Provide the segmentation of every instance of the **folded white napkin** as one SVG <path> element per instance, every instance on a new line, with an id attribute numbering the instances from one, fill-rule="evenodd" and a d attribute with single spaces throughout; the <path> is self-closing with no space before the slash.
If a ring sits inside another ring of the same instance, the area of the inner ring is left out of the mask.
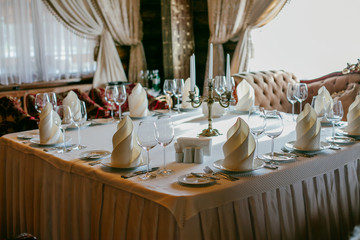
<path id="1" fill-rule="evenodd" d="M 317 117 L 316 111 L 311 107 L 309 103 L 307 103 L 304 108 L 304 109 L 298 116 L 296 120 L 296 141 L 294 145 L 297 149 L 306 150 L 320 150 L 320 135 L 321 125 L 320 121 Z"/>
<path id="2" fill-rule="evenodd" d="M 211 154 L 211 148 L 212 142 L 211 138 L 200 138 L 182 137 L 178 137 L 177 140 L 176 145 L 174 145 L 176 148 L 176 152 L 181 152 L 187 147 L 196 148 L 194 147 L 199 147 L 203 149 L 203 154 L 206 156 L 210 156 Z"/>
<path id="3" fill-rule="evenodd" d="M 224 157 L 223 164 L 224 167 L 235 171 L 245 171 L 252 170 L 253 166 L 254 154 L 256 145 L 255 140 L 250 131 L 249 127 L 245 121 L 239 117 L 234 125 L 228 130 L 227 135 L 227 140 L 223 146 Z"/>
<path id="4" fill-rule="evenodd" d="M 63 101 L 63 105 L 69 106 L 71 110 L 71 112 L 73 116 L 74 121 L 79 121 L 81 118 L 81 108 L 80 101 L 76 93 L 72 91 L 70 91 L 64 99 Z"/>
<path id="5" fill-rule="evenodd" d="M 346 128 L 346 131 L 350 134 L 356 135 L 360 135 L 360 95 L 357 95 L 354 102 L 350 105 L 348 111 L 347 116 L 347 120 L 348 124 Z"/>
<path id="6" fill-rule="evenodd" d="M 225 112 L 225 108 L 223 108 L 218 102 L 214 102 L 212 106 L 212 117 L 221 117 Z M 205 103 L 202 103 L 202 112 L 204 116 L 208 117 L 208 107 L 207 102 L 203 102 Z"/>
<path id="7" fill-rule="evenodd" d="M 255 95 L 253 87 L 245 80 L 243 80 L 237 85 L 236 90 L 238 100 L 236 105 L 235 106 L 235 110 L 243 111 L 247 111 L 254 105 L 255 99 Z"/>
<path id="8" fill-rule="evenodd" d="M 39 117 L 40 117 L 39 129 L 40 141 L 41 144 L 54 144 L 63 142 L 63 134 L 59 126 L 61 120 L 60 119 L 57 113 L 54 111 L 51 103 L 47 103 L 46 105 L 41 112 Z"/>
<path id="9" fill-rule="evenodd" d="M 117 127 L 117 131 L 112 138 L 113 150 L 111 156 L 111 162 L 113 166 L 125 168 L 136 167 L 142 164 L 143 161 L 141 155 L 141 151 L 140 147 L 136 144 L 134 136 L 133 125 L 132 121 L 129 116 L 125 116 L 120 122 Z"/>
<path id="10" fill-rule="evenodd" d="M 314 108 L 316 112 L 319 116 L 323 116 L 332 109 L 333 105 L 333 100 L 330 94 L 326 88 L 324 87 L 326 86 L 322 86 L 318 91 L 318 94 L 316 100 L 315 98 Z"/>
<path id="11" fill-rule="evenodd" d="M 128 100 L 129 105 L 130 117 L 144 117 L 149 115 L 148 104 L 147 94 L 145 90 L 140 83 L 137 83 L 135 87 L 133 89 L 131 94 L 129 95 Z"/>
<path id="12" fill-rule="evenodd" d="M 191 86 L 191 79 L 189 78 L 185 80 L 183 93 L 182 98 L 181 108 L 185 109 L 189 109 L 194 108 L 191 105 L 191 103 L 187 101 L 190 101 L 189 94 L 189 93 Z M 195 86 L 195 93 L 197 97 L 199 94 L 199 90 L 197 86 Z"/>

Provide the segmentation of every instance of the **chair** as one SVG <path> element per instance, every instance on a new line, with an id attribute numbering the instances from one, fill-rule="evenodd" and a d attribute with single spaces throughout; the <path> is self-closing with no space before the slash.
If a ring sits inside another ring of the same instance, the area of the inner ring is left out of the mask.
<path id="1" fill-rule="evenodd" d="M 281 70 L 272 70 L 268 71 L 262 71 L 254 72 L 238 73 L 233 75 L 236 85 L 240 83 L 242 80 L 246 80 L 254 89 L 255 95 L 255 104 L 265 108 L 267 110 L 277 110 L 291 113 L 291 104 L 288 102 L 286 93 L 287 91 L 287 84 L 291 82 L 298 82 L 297 77 L 292 73 Z"/>

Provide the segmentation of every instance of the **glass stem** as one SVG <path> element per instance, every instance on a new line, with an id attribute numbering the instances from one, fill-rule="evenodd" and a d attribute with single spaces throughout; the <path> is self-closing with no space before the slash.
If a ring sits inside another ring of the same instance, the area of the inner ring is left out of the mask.
<path id="1" fill-rule="evenodd" d="M 271 158 L 273 161 L 274 157 L 274 138 L 272 138 L 271 143 Z"/>
<path id="2" fill-rule="evenodd" d="M 259 146 L 258 141 L 258 135 L 256 135 L 256 158 L 258 158 L 258 150 Z"/>
<path id="3" fill-rule="evenodd" d="M 163 165 L 164 171 L 166 168 L 166 164 L 165 151 L 165 145 L 163 148 Z"/>
<path id="4" fill-rule="evenodd" d="M 63 132 L 63 152 L 66 152 L 66 136 L 65 129 L 63 128 L 61 128 Z"/>
<path id="5" fill-rule="evenodd" d="M 178 113 L 180 113 L 179 100 L 180 96 L 177 96 L 177 109 Z"/>
<path id="6" fill-rule="evenodd" d="M 294 115 L 294 103 L 292 103 L 292 116 L 293 122 L 295 120 Z"/>
<path id="7" fill-rule="evenodd" d="M 335 138 L 335 123 L 336 122 L 332 121 L 332 135 L 333 141 Z"/>
<path id="8" fill-rule="evenodd" d="M 119 105 L 119 118 L 120 122 L 122 118 L 121 115 L 122 117 L 122 112 L 121 105 Z"/>
<path id="9" fill-rule="evenodd" d="M 148 175 L 150 170 L 149 165 L 149 158 L 150 158 L 149 154 L 149 150 L 147 150 L 147 173 Z"/>
<path id="10" fill-rule="evenodd" d="M 80 145 L 81 141 L 80 128 L 80 124 L 78 124 L 78 148 Z"/>
<path id="11" fill-rule="evenodd" d="M 298 113 L 301 113 L 302 109 L 302 101 L 300 101 L 300 112 Z"/>

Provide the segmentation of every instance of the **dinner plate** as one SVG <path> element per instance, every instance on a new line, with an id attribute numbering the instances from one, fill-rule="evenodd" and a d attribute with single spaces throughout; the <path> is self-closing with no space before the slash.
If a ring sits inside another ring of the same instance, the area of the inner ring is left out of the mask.
<path id="1" fill-rule="evenodd" d="M 264 160 L 267 161 L 285 162 L 289 162 L 294 161 L 296 160 L 296 156 L 295 154 L 287 153 L 282 153 L 274 152 L 274 158 L 272 158 L 271 153 L 267 153 L 263 155 Z"/>
<path id="2" fill-rule="evenodd" d="M 214 179 L 203 177 L 197 177 L 191 174 L 184 174 L 186 175 L 179 176 L 178 179 L 178 183 L 182 185 L 191 186 L 193 187 L 208 186 L 216 183 L 216 180 Z"/>
<path id="3" fill-rule="evenodd" d="M 86 121 L 80 124 L 80 129 L 85 128 L 92 124 L 92 122 L 88 121 Z M 73 124 L 69 126 L 68 125 L 67 129 L 77 129 L 78 127 L 74 124 Z"/>
<path id="4" fill-rule="evenodd" d="M 331 143 L 342 144 L 352 144 L 356 142 L 356 139 L 352 138 L 354 137 L 342 136 L 335 136 L 334 138 L 330 137 L 327 137 L 326 140 Z"/>
<path id="5" fill-rule="evenodd" d="M 53 147 L 63 145 L 63 142 L 57 143 L 40 143 L 40 139 L 39 137 L 35 137 L 35 138 L 30 139 L 30 142 L 38 145 L 41 146 Z M 66 136 L 66 138 L 65 142 L 66 146 L 69 146 L 69 142 L 70 143 L 72 139 L 68 136 Z"/>
<path id="6" fill-rule="evenodd" d="M 230 169 L 222 165 L 224 160 L 222 159 L 215 161 L 213 164 L 214 167 L 220 170 L 229 171 L 227 172 L 242 173 L 249 172 L 257 170 L 263 168 L 265 164 L 265 162 L 259 159 L 255 158 L 253 164 L 253 169 L 249 170 L 238 170 Z"/>
<path id="7" fill-rule="evenodd" d="M 106 158 L 101 161 L 101 165 L 102 163 L 103 165 L 108 167 L 121 169 L 128 170 L 134 169 L 145 165 L 147 164 L 143 163 L 142 163 L 136 166 L 126 167 L 122 167 L 124 166 L 114 164 L 111 162 L 111 158 Z"/>
<path id="8" fill-rule="evenodd" d="M 356 135 L 348 133 L 345 129 L 346 128 L 340 128 L 336 129 L 337 133 L 338 134 L 350 137 L 357 139 L 360 139 L 360 135 Z"/>
<path id="9" fill-rule="evenodd" d="M 112 123 L 115 121 L 111 118 L 98 118 L 94 119 L 91 119 L 89 120 L 92 125 L 103 125 Z"/>
<path id="10" fill-rule="evenodd" d="M 93 160 L 101 159 L 110 155 L 111 153 L 111 152 L 103 150 L 92 150 L 90 151 L 86 151 L 80 154 L 80 158 L 82 159 Z"/>
<path id="11" fill-rule="evenodd" d="M 40 136 L 37 134 L 32 134 L 28 133 L 26 134 L 21 134 L 17 135 L 17 138 L 20 139 L 25 140 L 29 140 L 31 139 Z"/>
<path id="12" fill-rule="evenodd" d="M 290 141 L 285 144 L 285 146 L 287 149 L 296 151 L 306 153 L 314 153 L 319 152 L 323 150 L 328 149 L 331 147 L 331 144 L 326 142 L 321 141 L 320 143 L 320 147 L 319 149 L 311 150 L 307 150 L 299 149 L 294 146 L 295 145 L 295 141 Z"/>

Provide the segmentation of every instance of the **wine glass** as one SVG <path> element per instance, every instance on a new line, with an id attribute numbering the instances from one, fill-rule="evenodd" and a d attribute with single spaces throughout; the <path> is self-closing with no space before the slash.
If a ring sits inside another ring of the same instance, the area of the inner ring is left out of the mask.
<path id="1" fill-rule="evenodd" d="M 226 88 L 226 77 L 224 76 L 216 76 L 214 80 L 214 89 L 216 93 L 220 96 L 225 92 Z"/>
<path id="2" fill-rule="evenodd" d="M 159 144 L 163 147 L 163 164 L 164 162 L 163 168 L 157 173 L 164 175 L 169 175 L 173 173 L 173 170 L 169 169 L 166 168 L 166 161 L 165 150 L 166 146 L 170 144 L 172 141 L 174 137 L 174 128 L 173 123 L 170 116 L 160 116 L 155 123 L 156 127 L 156 139 Z"/>
<path id="3" fill-rule="evenodd" d="M 70 107 L 66 105 L 59 105 L 61 106 L 57 106 L 55 110 L 58 116 L 59 117 L 54 118 L 55 124 L 58 125 L 63 133 L 63 149 L 58 153 L 64 153 L 69 152 L 72 150 L 68 148 L 66 148 L 66 131 L 67 127 L 74 123 L 72 113 Z"/>
<path id="4" fill-rule="evenodd" d="M 339 100 L 334 100 L 333 102 L 333 106 L 329 111 L 325 113 L 325 116 L 328 121 L 332 123 L 332 137 L 326 139 L 330 142 L 333 143 L 337 142 L 337 140 L 335 136 L 335 123 L 339 121 L 343 118 L 343 109 L 342 102 Z"/>
<path id="5" fill-rule="evenodd" d="M 87 118 L 87 112 L 86 105 L 84 101 L 80 101 L 80 117 L 76 119 L 74 119 L 75 125 L 77 126 L 78 130 L 78 144 L 75 148 L 75 149 L 80 150 L 86 148 L 87 146 L 81 144 L 81 139 L 80 130 L 82 125 L 86 122 Z"/>
<path id="6" fill-rule="evenodd" d="M 319 96 L 313 96 L 311 104 L 311 106 L 315 111 L 316 112 L 318 117 L 320 120 L 324 117 L 326 108 L 324 108 L 326 104 L 324 96 Z"/>
<path id="7" fill-rule="evenodd" d="M 156 177 L 156 175 L 152 174 L 149 170 L 150 157 L 149 153 L 150 149 L 154 148 L 157 144 L 158 143 L 156 139 L 156 127 L 154 122 L 152 121 L 141 121 L 139 124 L 137 131 L 137 142 L 140 147 L 147 151 L 147 173 L 139 178 L 146 180 Z"/>
<path id="8" fill-rule="evenodd" d="M 124 104 L 126 100 L 127 96 L 126 89 L 125 85 L 118 85 L 117 88 L 118 94 L 116 99 L 115 100 L 116 104 L 118 105 L 119 111 L 119 118 L 121 121 L 122 112 L 121 108 L 122 104 Z"/>
<path id="9" fill-rule="evenodd" d="M 174 95 L 176 86 L 175 83 L 176 82 L 172 79 L 167 79 L 164 81 L 163 90 L 165 94 L 170 96 L 171 98 Z M 169 103 L 169 113 L 172 113 L 171 106 L 172 108 L 170 101 Z"/>
<path id="10" fill-rule="evenodd" d="M 105 99 L 111 106 L 111 117 L 113 121 L 114 119 L 114 109 L 116 102 L 117 97 L 118 99 L 118 89 L 116 85 L 110 85 L 105 88 Z"/>
<path id="11" fill-rule="evenodd" d="M 296 86 L 296 91 L 295 98 L 296 98 L 299 103 L 300 101 L 300 113 L 302 110 L 302 102 L 307 99 L 308 95 L 308 91 L 307 84 L 305 83 L 297 83 Z"/>
<path id="12" fill-rule="evenodd" d="M 180 105 L 179 101 L 181 96 L 182 96 L 184 87 L 184 79 L 174 79 L 175 83 L 175 90 L 174 94 L 177 100 L 177 110 L 179 114 L 180 112 Z"/>
<path id="13" fill-rule="evenodd" d="M 278 110 L 274 110 L 272 111 L 267 111 L 265 115 L 266 120 L 266 124 L 265 133 L 267 136 L 271 138 L 271 159 L 272 161 L 276 160 L 274 157 L 274 138 L 275 138 L 281 135 L 282 132 L 284 127 L 282 118 L 280 112 L 276 111 Z"/>
<path id="14" fill-rule="evenodd" d="M 262 134 L 264 132 L 266 125 L 265 111 L 263 107 L 257 106 L 252 106 L 249 110 L 249 114 L 248 119 L 249 127 L 252 134 L 255 135 L 256 141 L 256 158 L 259 159 L 258 150 L 259 146 L 258 141 L 258 136 Z"/>
<path id="15" fill-rule="evenodd" d="M 35 97 L 35 108 L 39 114 L 40 114 L 42 110 L 45 106 L 46 104 L 50 102 L 49 96 L 48 93 L 37 93 Z"/>
<path id="16" fill-rule="evenodd" d="M 294 104 L 295 104 L 297 100 L 295 96 L 296 94 L 296 83 L 288 83 L 287 88 L 287 97 L 288 101 L 292 104 L 292 117 L 293 121 L 295 121 L 294 114 Z"/>
<path id="17" fill-rule="evenodd" d="M 49 98 L 49 101 L 52 105 L 54 110 L 56 108 L 57 104 L 57 100 L 56 93 L 54 92 L 49 92 L 47 93 Z"/>

